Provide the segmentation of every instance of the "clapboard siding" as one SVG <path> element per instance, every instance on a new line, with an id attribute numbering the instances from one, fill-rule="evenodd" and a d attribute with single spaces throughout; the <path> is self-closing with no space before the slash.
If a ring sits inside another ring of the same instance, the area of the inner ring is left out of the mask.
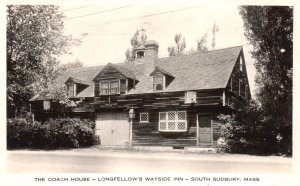
<path id="1" fill-rule="evenodd" d="M 242 72 L 240 69 L 240 58 L 242 54 L 242 51 L 240 55 L 238 58 L 234 67 L 230 78 L 226 87 L 226 102 L 225 100 L 226 105 L 235 108 L 244 106 L 251 98 L 251 97 L 248 80 L 247 75 L 246 67 L 244 63 L 243 64 Z"/>
<path id="2" fill-rule="evenodd" d="M 216 146 L 217 142 L 217 141 L 221 136 L 221 124 L 218 120 L 214 119 L 212 120 L 213 136 L 213 146 Z"/>
<path id="3" fill-rule="evenodd" d="M 135 108 L 154 109 L 179 108 L 185 108 L 205 106 L 210 106 L 208 105 L 214 106 L 222 104 L 222 91 L 218 90 L 214 90 L 210 91 L 197 91 L 197 103 L 191 104 L 185 104 L 185 92 L 164 92 L 149 94 L 137 94 L 133 95 L 129 94 L 114 95 L 108 96 L 101 96 L 95 97 L 95 109 L 110 108 Z"/>
<path id="4" fill-rule="evenodd" d="M 160 110 L 149 112 L 148 110 L 149 116 L 149 123 L 139 123 L 139 113 L 144 112 L 148 112 L 144 110 L 136 110 L 136 117 L 133 121 L 133 145 L 138 146 L 165 146 L 186 147 L 197 146 L 197 114 L 204 112 L 207 113 L 212 113 L 213 116 L 212 121 L 212 128 L 213 132 L 212 133 L 213 145 L 216 146 L 217 141 L 221 135 L 221 125 L 216 116 L 219 115 L 219 112 L 215 110 L 205 110 L 191 109 L 187 110 L 187 120 L 188 128 L 187 132 L 180 133 L 180 136 L 176 133 L 163 133 L 158 131 L 159 119 L 158 120 L 159 112 L 166 111 L 168 110 Z M 203 145 L 199 144 L 198 146 L 200 147 Z M 172 111 L 171 109 L 167 111 Z M 164 134 L 169 134 L 167 136 Z"/>

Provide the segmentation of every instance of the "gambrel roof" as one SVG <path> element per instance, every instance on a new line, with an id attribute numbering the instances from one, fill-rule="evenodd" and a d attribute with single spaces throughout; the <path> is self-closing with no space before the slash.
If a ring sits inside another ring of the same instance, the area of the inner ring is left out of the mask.
<path id="1" fill-rule="evenodd" d="M 228 82 L 234 67 L 242 50 L 241 46 L 234 47 L 199 53 L 168 57 L 162 58 L 158 58 L 156 64 L 159 70 L 171 75 L 175 78 L 172 81 L 166 88 L 159 92 L 168 92 L 192 90 L 213 89 L 222 89 L 226 88 Z M 113 67 L 126 77 L 133 79 L 138 80 L 135 88 L 130 90 L 127 94 L 136 94 L 153 93 L 152 77 L 144 74 L 144 63 L 138 62 L 124 62 L 122 63 L 113 64 L 109 63 L 108 65 Z M 64 84 L 68 78 L 72 77 L 91 84 L 77 96 L 78 97 L 94 97 L 93 82 L 95 78 L 107 65 L 103 65 L 101 66 L 85 67 L 72 69 L 66 72 L 59 77 L 56 82 L 58 84 Z"/>

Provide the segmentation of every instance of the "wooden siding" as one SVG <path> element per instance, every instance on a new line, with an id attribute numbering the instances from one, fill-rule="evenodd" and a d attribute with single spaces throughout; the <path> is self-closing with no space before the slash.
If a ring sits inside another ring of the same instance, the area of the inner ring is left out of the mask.
<path id="1" fill-rule="evenodd" d="M 191 112 L 187 112 L 187 118 L 188 128 L 187 132 L 159 132 L 158 130 L 159 116 L 159 112 L 166 111 L 166 110 L 149 111 L 142 110 L 137 112 L 136 118 L 134 119 L 133 126 L 133 145 L 136 146 L 171 146 L 178 147 L 197 146 L 196 141 L 197 143 L 196 136 L 196 126 L 194 125 L 195 121 L 191 122 L 190 121 L 192 117 L 190 113 Z M 139 112 L 149 112 L 149 123 L 140 123 Z M 195 116 L 194 118 L 193 120 L 195 120 Z"/>
<path id="2" fill-rule="evenodd" d="M 170 132 L 164 133 L 158 131 L 158 124 L 159 122 L 158 117 L 160 111 L 155 111 L 149 112 L 149 123 L 139 123 L 139 113 L 144 111 L 138 111 L 137 116 L 134 120 L 133 125 L 133 146 L 161 146 L 184 147 L 197 147 L 197 126 L 196 127 L 197 114 L 201 113 L 206 110 L 197 109 L 196 110 L 187 110 L 187 116 L 188 130 L 182 133 Z M 211 112 L 213 116 L 212 119 L 212 131 L 213 129 L 212 135 L 213 145 L 215 148 L 217 141 L 221 135 L 221 125 L 217 118 L 219 112 L 215 110 L 207 110 L 206 114 L 207 113 Z M 203 147 L 199 143 L 198 147 Z"/>
<path id="3" fill-rule="evenodd" d="M 237 60 L 227 85 L 225 94 L 226 96 L 225 100 L 226 106 L 233 107 L 231 108 L 236 108 L 245 105 L 251 99 L 250 94 L 249 86 L 246 68 L 244 60 L 243 63 L 243 67 L 241 72 L 240 67 L 240 61 L 241 55 L 243 59 L 244 58 L 242 55 L 242 51 L 241 53 Z M 248 88 L 245 90 L 246 85 Z"/>
<path id="4" fill-rule="evenodd" d="M 131 108 L 131 107 L 135 108 L 154 109 L 177 108 L 186 108 L 204 106 L 217 106 L 222 105 L 222 90 L 213 90 L 209 91 L 197 91 L 197 103 L 191 104 L 185 104 L 185 91 L 179 92 L 162 92 L 150 94 L 122 95 L 111 95 L 101 96 L 95 97 L 95 109 L 114 108 Z"/>
<path id="5" fill-rule="evenodd" d="M 48 110 L 44 110 L 43 107 L 43 101 L 41 100 L 31 102 L 31 110 L 33 114 L 34 112 L 35 118 L 36 120 L 40 121 L 44 121 L 48 119 L 48 118 L 67 117 L 77 117 L 86 119 L 90 119 L 94 120 L 94 111 L 95 113 L 94 106 L 94 98 L 86 98 L 74 108 L 64 108 L 58 101 L 50 100 L 50 109 Z M 75 100 L 80 100 L 78 99 L 72 99 Z"/>

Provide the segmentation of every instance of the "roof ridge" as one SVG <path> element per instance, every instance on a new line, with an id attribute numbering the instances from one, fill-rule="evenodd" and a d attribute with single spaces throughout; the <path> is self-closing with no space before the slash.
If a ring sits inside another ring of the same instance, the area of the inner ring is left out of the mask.
<path id="1" fill-rule="evenodd" d="M 158 59 L 172 58 L 184 56 L 195 55 L 203 54 L 216 51 L 229 49 L 234 48 L 236 48 L 241 47 L 242 49 L 242 45 L 236 45 L 238 46 L 226 47 L 228 48 L 223 48 L 212 50 L 211 50 L 204 52 L 198 52 L 186 54 L 184 54 L 173 56 L 162 57 Z"/>

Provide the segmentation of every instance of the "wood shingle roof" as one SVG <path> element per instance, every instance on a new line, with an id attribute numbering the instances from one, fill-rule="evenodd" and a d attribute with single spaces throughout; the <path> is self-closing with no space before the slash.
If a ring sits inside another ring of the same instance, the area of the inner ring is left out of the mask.
<path id="1" fill-rule="evenodd" d="M 161 69 L 170 74 L 174 77 L 173 81 L 161 92 L 187 91 L 188 90 L 215 89 L 221 89 L 226 87 L 239 55 L 242 50 L 242 46 L 238 46 L 234 47 L 216 50 L 200 53 L 176 56 L 162 58 L 158 58 L 157 65 L 159 69 Z M 144 75 L 144 63 L 126 62 L 122 63 L 112 64 L 115 67 L 126 76 L 138 80 L 135 89 L 131 89 L 127 94 L 136 94 L 153 93 L 152 77 Z M 101 66 L 85 67 L 72 69 L 66 72 L 59 77 L 56 82 L 58 84 L 64 84 L 69 77 L 72 77 L 91 84 L 77 96 L 78 97 L 94 97 L 93 80 L 101 71 L 105 66 Z"/>

